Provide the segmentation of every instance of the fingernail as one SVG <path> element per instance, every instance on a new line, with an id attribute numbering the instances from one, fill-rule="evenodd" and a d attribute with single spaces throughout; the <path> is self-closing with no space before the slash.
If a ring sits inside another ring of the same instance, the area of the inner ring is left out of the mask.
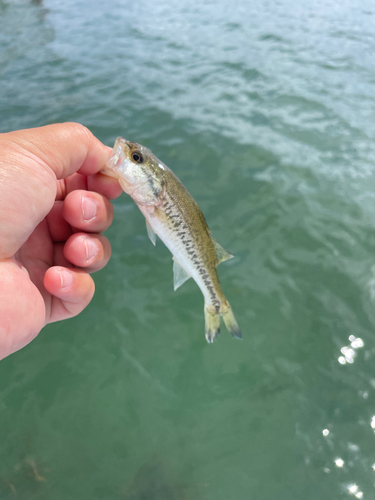
<path id="1" fill-rule="evenodd" d="M 73 281 L 73 277 L 71 273 L 67 271 L 63 270 L 65 271 L 60 271 L 61 287 L 62 289 L 71 286 Z"/>
<path id="2" fill-rule="evenodd" d="M 88 261 L 94 257 L 98 254 L 99 249 L 97 245 L 92 239 L 85 237 L 86 258 L 86 261 Z"/>
<path id="3" fill-rule="evenodd" d="M 82 198 L 82 205 L 83 219 L 86 220 L 90 220 L 94 218 L 97 212 L 97 206 L 95 202 L 95 201 L 88 197 L 84 196 Z"/>

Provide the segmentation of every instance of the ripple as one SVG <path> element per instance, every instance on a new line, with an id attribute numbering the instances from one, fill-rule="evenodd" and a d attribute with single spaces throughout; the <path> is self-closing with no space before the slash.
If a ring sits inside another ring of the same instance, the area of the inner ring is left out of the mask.
<path id="1" fill-rule="evenodd" d="M 77 486 L 90 497 L 118 498 L 129 492 L 135 473 L 156 453 L 161 455 L 162 470 L 173 468 L 184 495 L 197 491 L 207 499 L 255 497 L 260 500 L 294 498 L 372 498 L 374 475 L 374 307 L 375 119 L 373 7 L 367 0 L 359 10 L 351 1 L 291 2 L 287 0 L 238 3 L 235 8 L 227 2 L 192 3 L 185 0 L 91 3 L 80 0 L 30 2 L 0 2 L 0 127 L 2 131 L 66 120 L 79 120 L 110 146 L 118 134 L 147 145 L 178 174 L 201 206 L 215 238 L 238 257 L 219 266 L 222 285 L 245 333 L 241 347 L 224 334 L 214 346 L 205 346 L 201 294 L 191 279 L 175 294 L 172 289 L 171 257 L 163 245 L 151 246 L 138 208 L 125 195 L 115 202 L 115 219 L 107 234 L 114 252 L 106 269 L 96 275 L 96 293 L 92 304 L 79 318 L 48 327 L 34 343 L 1 365 L 3 421 L 0 426 L 2 471 L 0 488 L 9 480 L 21 498 L 30 495 L 71 497 Z M 24 460 L 41 454 L 52 469 L 47 481 L 36 484 Z"/>

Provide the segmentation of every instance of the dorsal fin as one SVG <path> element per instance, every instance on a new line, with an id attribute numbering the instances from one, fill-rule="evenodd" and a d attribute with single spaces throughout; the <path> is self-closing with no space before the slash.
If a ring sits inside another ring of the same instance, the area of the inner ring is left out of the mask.
<path id="1" fill-rule="evenodd" d="M 233 255 L 227 251 L 213 238 L 213 241 L 215 248 L 217 259 L 217 265 L 224 261 L 228 260 L 234 257 L 234 255 Z"/>

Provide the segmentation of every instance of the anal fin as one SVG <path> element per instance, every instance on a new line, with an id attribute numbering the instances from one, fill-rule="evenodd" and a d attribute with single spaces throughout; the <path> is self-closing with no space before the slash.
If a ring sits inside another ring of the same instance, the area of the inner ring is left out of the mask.
<path id="1" fill-rule="evenodd" d="M 190 278 L 190 276 L 185 270 L 177 261 L 174 256 L 173 258 L 174 262 L 173 264 L 174 282 L 174 291 L 175 291 L 186 281 Z"/>
<path id="2" fill-rule="evenodd" d="M 156 245 L 156 233 L 155 233 L 150 225 L 146 219 L 146 222 L 147 232 L 150 239 L 154 246 Z"/>

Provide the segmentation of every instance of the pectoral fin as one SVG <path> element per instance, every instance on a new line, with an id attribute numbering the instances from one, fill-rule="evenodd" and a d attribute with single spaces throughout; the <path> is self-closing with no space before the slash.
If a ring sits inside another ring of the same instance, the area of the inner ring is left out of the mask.
<path id="1" fill-rule="evenodd" d="M 182 267 L 176 260 L 173 256 L 174 264 L 173 263 L 174 282 L 174 291 L 175 291 L 186 281 L 190 278 L 190 276 Z"/>
<path id="2" fill-rule="evenodd" d="M 228 260 L 234 257 L 234 255 L 233 255 L 227 251 L 213 238 L 213 242 L 214 244 L 217 257 L 217 265 L 224 261 Z"/>
<path id="3" fill-rule="evenodd" d="M 156 245 L 156 235 L 152 228 L 151 227 L 147 220 L 146 221 L 147 232 L 150 239 L 154 246 Z"/>

